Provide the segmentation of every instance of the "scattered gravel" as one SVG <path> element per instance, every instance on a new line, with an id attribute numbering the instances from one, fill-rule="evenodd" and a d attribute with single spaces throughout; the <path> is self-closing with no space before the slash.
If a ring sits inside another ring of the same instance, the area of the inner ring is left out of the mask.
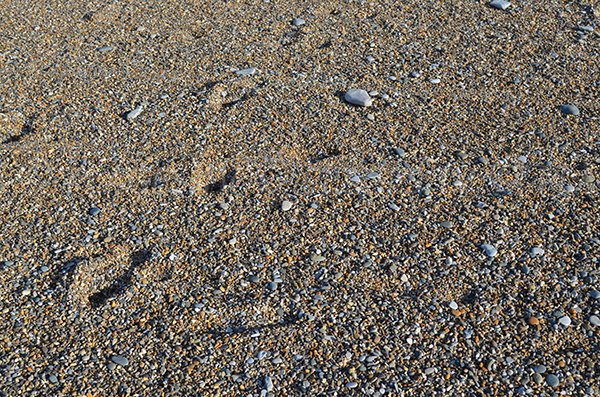
<path id="1" fill-rule="evenodd" d="M 597 2 L 516 2 L 501 11 L 507 2 L 321 1 L 168 2 L 42 2 L 10 0 L 0 7 L 1 32 L 0 125 L 0 396 L 103 396 L 422 396 L 599 395 L 598 341 L 600 266 L 600 141 Z"/>

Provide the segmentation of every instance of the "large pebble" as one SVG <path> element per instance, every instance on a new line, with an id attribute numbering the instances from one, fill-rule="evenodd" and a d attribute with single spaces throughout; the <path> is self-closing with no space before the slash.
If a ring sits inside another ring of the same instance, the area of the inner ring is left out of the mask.
<path id="1" fill-rule="evenodd" d="M 567 115 L 573 115 L 578 116 L 580 113 L 578 107 L 572 104 L 564 104 L 560 106 L 560 110 L 562 114 Z"/>
<path id="2" fill-rule="evenodd" d="M 498 252 L 496 248 L 492 245 L 488 244 L 482 244 L 481 247 L 484 251 L 487 256 L 490 257 L 494 257 L 496 256 Z"/>
<path id="3" fill-rule="evenodd" d="M 368 107 L 372 105 L 372 99 L 368 93 L 364 90 L 360 89 L 349 89 L 345 95 L 344 98 L 348 103 L 359 106 L 363 106 Z"/>
<path id="4" fill-rule="evenodd" d="M 282 202 L 281 207 L 282 211 L 288 211 L 292 208 L 293 204 L 293 203 L 287 200 L 286 200 Z"/>
<path id="5" fill-rule="evenodd" d="M 560 382 L 558 377 L 557 376 L 553 374 L 549 374 L 546 378 L 546 382 L 548 385 L 549 386 L 554 387 L 558 386 Z"/>
<path id="6" fill-rule="evenodd" d="M 489 3 L 491 7 L 502 10 L 506 10 L 511 4 L 509 1 L 505 0 L 493 0 Z"/>
<path id="7" fill-rule="evenodd" d="M 559 318 L 558 322 L 562 325 L 566 327 L 570 326 L 572 321 L 571 321 L 570 317 L 565 315 L 564 317 Z"/>
<path id="8" fill-rule="evenodd" d="M 111 357 L 111 361 L 116 364 L 123 366 L 127 366 L 129 363 L 128 359 L 125 357 L 117 355 L 115 355 Z"/>

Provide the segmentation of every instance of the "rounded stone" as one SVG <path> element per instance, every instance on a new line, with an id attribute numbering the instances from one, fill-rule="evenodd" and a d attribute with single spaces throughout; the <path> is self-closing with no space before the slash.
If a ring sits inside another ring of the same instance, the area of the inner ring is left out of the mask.
<path id="1" fill-rule="evenodd" d="M 88 211 L 89 215 L 94 216 L 98 215 L 101 211 L 100 209 L 96 207 L 93 207 Z"/>
<path id="2" fill-rule="evenodd" d="M 578 116 L 580 113 L 580 109 L 579 111 L 578 107 L 573 104 L 564 104 L 560 106 L 560 110 L 562 114 L 567 115 L 571 115 Z"/>
<path id="3" fill-rule="evenodd" d="M 293 207 L 293 203 L 290 201 L 286 200 L 282 202 L 281 207 L 282 211 L 288 211 Z"/>
<path id="4" fill-rule="evenodd" d="M 345 93 L 344 99 L 349 103 L 357 106 L 361 106 L 368 107 L 372 106 L 372 99 L 369 94 L 365 90 L 359 89 L 350 89 Z"/>
<path id="5" fill-rule="evenodd" d="M 590 323 L 595 326 L 599 326 L 600 324 L 600 318 L 598 316 L 594 315 L 591 315 L 589 319 Z"/>
<path id="6" fill-rule="evenodd" d="M 560 382 L 558 377 L 556 375 L 552 374 L 548 374 L 546 378 L 546 382 L 550 387 L 554 387 L 558 386 Z"/>
<path id="7" fill-rule="evenodd" d="M 565 315 L 564 317 L 559 318 L 558 322 L 562 325 L 566 327 L 570 326 L 572 321 L 571 321 L 570 317 Z"/>

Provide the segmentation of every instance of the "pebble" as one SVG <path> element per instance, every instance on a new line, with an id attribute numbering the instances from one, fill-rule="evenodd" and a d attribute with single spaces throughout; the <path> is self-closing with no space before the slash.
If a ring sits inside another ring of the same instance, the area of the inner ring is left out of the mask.
<path id="1" fill-rule="evenodd" d="M 548 374 L 546 378 L 546 383 L 551 387 L 555 387 L 559 385 L 559 379 L 556 375 L 552 374 Z"/>
<path id="2" fill-rule="evenodd" d="M 399 211 L 400 209 L 401 208 L 397 206 L 397 205 L 393 203 L 389 203 L 388 206 L 391 210 L 395 211 Z"/>
<path id="3" fill-rule="evenodd" d="M 595 176 L 591 175 L 586 175 L 583 177 L 583 181 L 586 183 L 591 183 L 595 182 Z"/>
<path id="4" fill-rule="evenodd" d="M 406 154 L 405 150 L 401 148 L 395 148 L 394 151 L 395 154 L 401 157 L 404 157 Z"/>
<path id="5" fill-rule="evenodd" d="M 125 357 L 117 355 L 115 355 L 111 357 L 111 361 L 115 363 L 116 364 L 123 366 L 127 366 L 129 363 L 128 359 Z"/>
<path id="6" fill-rule="evenodd" d="M 573 192 L 575 191 L 575 187 L 572 185 L 568 184 L 564 186 L 564 189 L 568 192 Z"/>
<path id="7" fill-rule="evenodd" d="M 113 50 L 113 47 L 108 45 L 107 46 L 103 46 L 98 48 L 97 50 L 102 53 L 104 53 Z"/>
<path id="8" fill-rule="evenodd" d="M 588 294 L 589 296 L 594 299 L 600 299 L 600 291 L 593 289 L 588 292 Z"/>
<path id="9" fill-rule="evenodd" d="M 281 205 L 282 212 L 283 211 L 288 211 L 293 207 L 293 203 L 291 201 L 285 200 L 284 200 Z"/>
<path id="10" fill-rule="evenodd" d="M 356 175 L 350 178 L 351 183 L 352 182 L 357 183 L 361 182 L 361 180 L 360 176 Z"/>
<path id="11" fill-rule="evenodd" d="M 493 0 L 489 3 L 491 7 L 502 10 L 506 10 L 511 4 L 509 1 L 505 0 Z"/>
<path id="12" fill-rule="evenodd" d="M 439 78 L 433 78 L 435 79 L 431 79 L 430 82 L 430 83 L 434 84 L 438 84 L 441 83 L 441 79 Z"/>
<path id="13" fill-rule="evenodd" d="M 294 18 L 292 22 L 293 25 L 296 26 L 301 26 L 305 24 L 306 23 L 304 19 L 300 18 Z"/>
<path id="14" fill-rule="evenodd" d="M 591 315 L 589 319 L 590 323 L 595 326 L 599 326 L 600 324 L 600 318 L 598 316 L 594 315 Z"/>
<path id="15" fill-rule="evenodd" d="M 267 288 L 272 291 L 275 291 L 277 288 L 277 283 L 273 282 L 269 282 L 267 285 Z"/>
<path id="16" fill-rule="evenodd" d="M 543 377 L 538 373 L 534 373 L 533 378 L 534 382 L 537 384 L 541 384 L 543 381 Z"/>
<path id="17" fill-rule="evenodd" d="M 560 106 L 560 110 L 562 114 L 567 115 L 573 115 L 577 116 L 581 113 L 578 107 L 572 104 L 565 104 Z"/>
<path id="18" fill-rule="evenodd" d="M 535 246 L 537 247 L 532 247 L 530 253 L 534 256 L 540 256 L 544 255 L 545 252 L 543 248 L 539 247 Z"/>
<path id="19" fill-rule="evenodd" d="M 496 256 L 498 252 L 496 248 L 492 245 L 488 244 L 482 244 L 481 247 L 484 251 L 487 256 L 490 257 L 494 257 Z"/>
<path id="20" fill-rule="evenodd" d="M 453 310 L 457 310 L 459 306 L 458 305 L 455 301 L 451 301 L 449 304 L 449 307 Z"/>
<path id="21" fill-rule="evenodd" d="M 56 384 L 58 382 L 58 378 L 54 375 L 50 375 L 48 378 L 48 379 L 52 384 Z"/>
<path id="22" fill-rule="evenodd" d="M 125 117 L 127 121 L 132 121 L 136 118 L 141 114 L 143 109 L 143 105 L 141 104 L 131 111 L 127 113 Z"/>
<path id="23" fill-rule="evenodd" d="M 98 215 L 101 211 L 100 209 L 96 207 L 93 207 L 88 211 L 89 215 L 94 216 Z"/>
<path id="24" fill-rule="evenodd" d="M 235 73 L 239 76 L 247 76 L 255 74 L 256 70 L 256 68 L 255 67 L 251 67 L 249 68 L 238 70 Z"/>
<path id="25" fill-rule="evenodd" d="M 545 373 L 547 369 L 545 365 L 535 365 L 533 368 L 533 369 L 536 373 L 543 374 Z"/>
<path id="26" fill-rule="evenodd" d="M 357 387 L 359 385 L 355 382 L 350 382 L 346 384 L 346 388 L 351 389 L 353 389 Z"/>
<path id="27" fill-rule="evenodd" d="M 359 106 L 370 107 L 372 104 L 372 99 L 366 91 L 361 89 L 349 89 L 345 94 L 344 98 L 348 103 Z"/>
<path id="28" fill-rule="evenodd" d="M 572 321 L 571 321 L 570 317 L 565 315 L 565 316 L 560 317 L 558 321 L 560 324 L 566 327 L 570 326 Z"/>
<path id="29" fill-rule="evenodd" d="M 270 376 L 265 376 L 264 380 L 264 384 L 267 391 L 270 392 L 274 389 L 274 386 L 272 380 Z"/>

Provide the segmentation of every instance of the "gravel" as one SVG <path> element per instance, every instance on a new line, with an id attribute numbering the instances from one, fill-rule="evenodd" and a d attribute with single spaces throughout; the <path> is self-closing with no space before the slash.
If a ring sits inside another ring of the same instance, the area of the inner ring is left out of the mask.
<path id="1" fill-rule="evenodd" d="M 86 2 L 52 3 L 10 0 L 0 10 L 2 24 L 0 98 L 0 344 L 0 393 L 9 396 L 62 395 L 293 396 L 599 395 L 597 361 L 600 268 L 599 143 L 597 40 L 598 7 L 588 2 L 515 2 L 503 12 L 484 2 L 310 1 L 300 4 L 278 0 L 233 2 Z M 349 88 L 364 88 L 362 107 L 343 99 Z M 575 104 L 580 115 L 563 114 L 560 104 Z M 546 383 L 549 373 L 560 378 L 556 387 Z M 143 105 L 140 115 L 129 120 L 126 115 Z M 113 361 L 113 354 L 127 360 L 126 367 Z M 533 367 L 543 364 L 547 371 L 538 374 Z"/>

